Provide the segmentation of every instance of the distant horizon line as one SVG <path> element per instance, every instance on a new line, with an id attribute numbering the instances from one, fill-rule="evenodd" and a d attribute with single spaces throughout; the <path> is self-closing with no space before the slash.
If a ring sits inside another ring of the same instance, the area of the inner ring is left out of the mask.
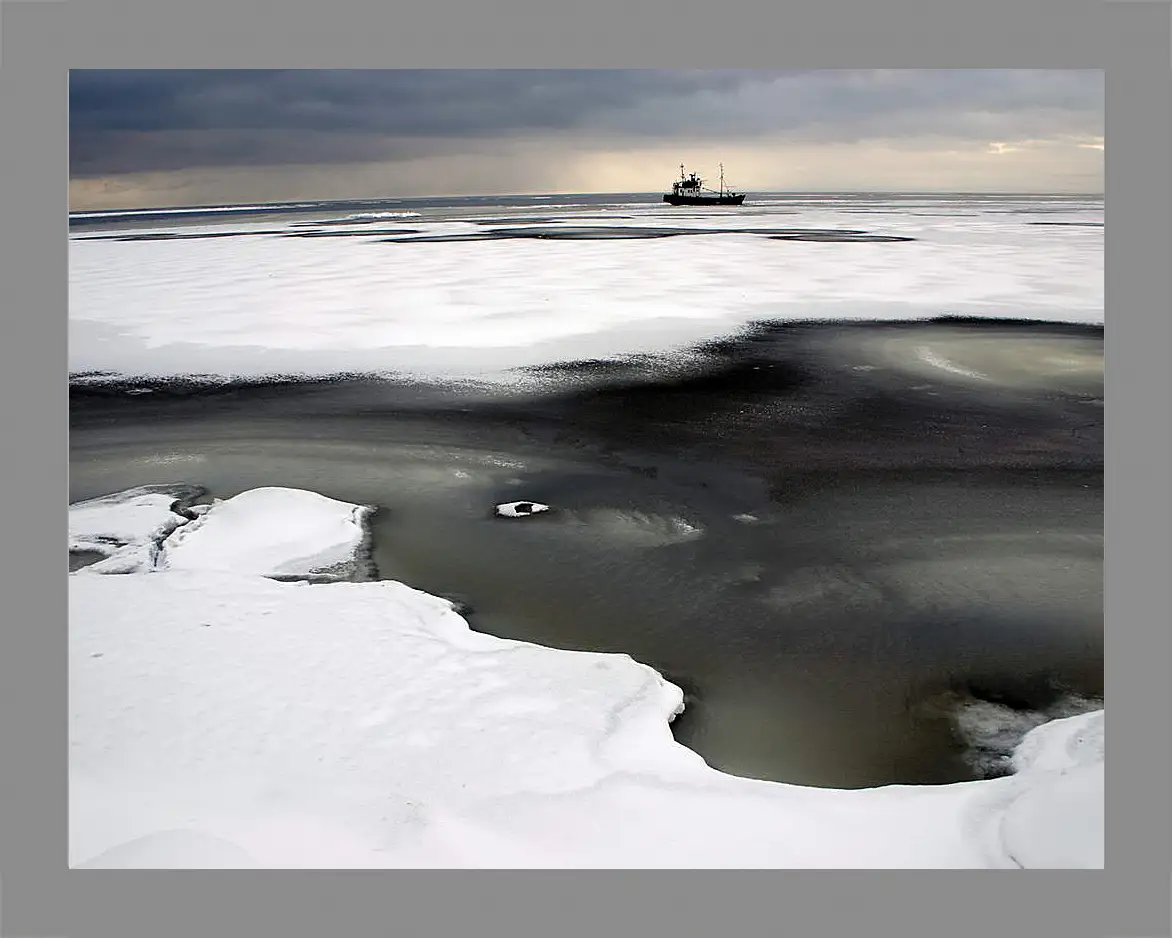
<path id="1" fill-rule="evenodd" d="M 117 208 L 68 209 L 69 216 L 146 212 L 190 211 L 234 208 L 259 210 L 271 207 L 294 207 L 304 205 L 322 205 L 364 202 L 416 202 L 444 199 L 479 199 L 494 198 L 511 199 L 587 196 L 661 196 L 660 190 L 605 192 L 570 192 L 443 194 L 412 196 L 360 196 L 345 198 L 307 198 L 257 202 L 151 205 Z M 1094 191 L 1068 190 L 1064 191 L 1046 190 L 857 189 L 756 189 L 737 190 L 747 194 L 793 196 L 996 196 L 1025 197 L 1031 196 L 1104 198 L 1104 190 Z"/>

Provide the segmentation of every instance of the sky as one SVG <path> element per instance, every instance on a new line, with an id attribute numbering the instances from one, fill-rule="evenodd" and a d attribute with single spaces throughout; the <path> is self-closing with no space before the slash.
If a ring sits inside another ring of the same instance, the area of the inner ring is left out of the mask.
<path id="1" fill-rule="evenodd" d="M 70 206 L 73 211 L 328 199 L 368 199 L 453 195 L 663 191 L 678 174 L 680 162 L 715 182 L 718 162 L 724 164 L 727 183 L 740 191 L 919 191 L 1103 193 L 1104 91 L 1101 71 L 1005 70 L 598 70 L 73 70 L 70 82 Z"/>

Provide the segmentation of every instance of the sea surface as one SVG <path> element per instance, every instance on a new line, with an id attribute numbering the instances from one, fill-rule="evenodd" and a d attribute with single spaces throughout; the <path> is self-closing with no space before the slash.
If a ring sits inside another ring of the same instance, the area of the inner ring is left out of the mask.
<path id="1" fill-rule="evenodd" d="M 741 775 L 836 787 L 945 782 L 1003 772 L 1007 750 L 1035 721 L 1092 706 L 1102 697 L 1103 200 L 1088 197 L 751 193 L 742 209 L 672 209 L 645 195 L 390 200 L 71 216 L 71 501 L 145 483 L 194 482 L 220 498 L 263 484 L 305 488 L 378 507 L 369 575 L 392 578 L 462 602 L 473 628 L 559 647 L 624 652 L 659 669 L 687 691 L 675 734 L 717 767 Z M 493 518 L 492 505 L 524 497 L 553 505 L 550 514 L 515 521 Z"/>

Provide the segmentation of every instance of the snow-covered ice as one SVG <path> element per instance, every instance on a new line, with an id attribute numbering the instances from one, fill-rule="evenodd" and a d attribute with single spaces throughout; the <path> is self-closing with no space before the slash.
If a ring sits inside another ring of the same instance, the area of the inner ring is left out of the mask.
<path id="1" fill-rule="evenodd" d="M 217 505 L 168 537 L 158 559 L 158 567 L 177 570 L 221 570 L 272 576 L 296 576 L 318 573 L 352 562 L 364 539 L 364 520 L 370 509 L 305 491 L 268 487 L 246 491 Z"/>
<path id="2" fill-rule="evenodd" d="M 576 360 L 679 351 L 764 319 L 914 319 L 950 314 L 1088 322 L 1103 322 L 1103 228 L 1029 224 L 1029 215 L 976 203 L 951 205 L 965 217 L 918 213 L 915 206 L 861 215 L 849 202 L 825 200 L 818 205 L 765 205 L 744 214 L 682 215 L 641 205 L 624 213 L 563 213 L 577 227 L 663 225 L 714 233 L 644 240 L 495 240 L 454 243 L 383 243 L 398 224 L 429 235 L 485 235 L 492 227 L 469 220 L 355 217 L 347 237 L 292 238 L 270 233 L 274 223 L 244 222 L 232 228 L 253 235 L 202 240 L 72 240 L 70 246 L 70 371 L 147 376 L 186 374 L 251 377 L 279 374 L 390 373 L 419 378 L 518 380 L 512 369 Z M 897 243 L 784 242 L 748 231 L 756 228 L 829 228 L 916 239 Z M 1102 218 L 1104 212 L 1073 203 L 1062 219 Z M 223 225 L 180 229 L 224 234 Z M 354 236 L 380 219 L 385 225 L 366 236 Z M 311 232 L 303 223 L 288 223 L 288 232 Z M 334 224 L 318 231 L 344 233 Z"/>
<path id="3" fill-rule="evenodd" d="M 74 552 L 92 552 L 104 555 L 104 559 L 88 567 L 93 572 L 114 573 L 135 572 L 154 569 L 161 540 L 189 519 L 172 509 L 184 493 L 181 487 L 159 486 L 143 486 L 106 496 L 91 499 L 71 505 L 68 516 L 69 551 Z"/>
<path id="4" fill-rule="evenodd" d="M 680 689 L 626 655 L 562 651 L 472 632 L 449 602 L 392 581 L 323 584 L 279 582 L 244 570 L 270 570 L 292 558 L 333 556 L 342 541 L 334 524 L 344 504 L 294 490 L 265 489 L 219 503 L 166 538 L 192 546 L 203 529 L 208 554 L 190 553 L 192 565 L 122 576 L 70 575 L 70 865 L 77 867 L 516 867 L 1101 867 L 1103 863 L 1103 711 L 1048 723 L 1032 731 L 1016 750 L 1014 776 L 945 786 L 897 786 L 868 790 L 826 790 L 737 778 L 714 770 L 672 738 L 668 723 L 683 705 Z M 156 530 L 138 519 L 139 503 L 125 495 L 104 501 L 105 520 L 87 530 Z M 303 514 L 274 544 L 273 563 L 260 562 L 273 520 Z M 229 570 L 194 561 L 214 554 L 213 544 L 234 556 Z"/>

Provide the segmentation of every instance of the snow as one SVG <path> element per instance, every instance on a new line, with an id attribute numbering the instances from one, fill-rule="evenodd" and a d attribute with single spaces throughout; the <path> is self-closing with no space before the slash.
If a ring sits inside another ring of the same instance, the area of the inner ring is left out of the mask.
<path id="1" fill-rule="evenodd" d="M 72 240 L 70 246 L 70 371 L 147 376 L 186 374 L 253 377 L 276 374 L 390 373 L 419 378 L 515 381 L 514 369 L 589 358 L 609 358 L 684 349 L 762 319 L 913 319 L 949 314 L 1103 322 L 1103 228 L 1030 225 L 1028 215 L 968 202 L 951 206 L 973 217 L 918 215 L 915 205 L 863 213 L 845 201 L 820 203 L 784 203 L 744 213 L 683 215 L 644 206 L 623 215 L 563 212 L 574 225 L 650 226 L 741 231 L 645 240 L 503 240 L 455 243 L 381 243 L 388 235 L 300 238 L 257 233 L 249 237 L 162 241 Z M 775 240 L 741 230 L 776 227 L 852 229 L 917 239 L 898 243 L 823 243 Z M 425 235 L 484 234 L 493 227 L 464 220 L 384 219 L 386 229 L 405 224 Z M 1101 218 L 1103 213 L 1074 202 L 1059 219 Z M 233 230 L 261 232 L 257 224 L 243 223 Z M 314 230 L 291 220 L 290 232 Z"/>
<path id="2" fill-rule="evenodd" d="M 305 491 L 268 487 L 244 492 L 215 506 L 168 538 L 159 557 L 159 567 L 177 570 L 221 570 L 264 575 L 298 576 L 320 572 L 352 561 L 364 538 L 363 520 L 370 509 Z"/>
<path id="3" fill-rule="evenodd" d="M 1102 868 L 1104 852 L 1104 766 L 1101 762 L 1088 768 L 1059 774 L 1026 792 L 1009 807 L 1003 823 L 1003 837 L 1008 854 L 1026 868 Z"/>
<path id="4" fill-rule="evenodd" d="M 392 581 L 318 584 L 277 581 L 254 573 L 339 555 L 346 504 L 292 489 L 260 489 L 219 503 L 166 538 L 163 554 L 175 558 L 187 546 L 189 564 L 126 576 L 70 575 L 70 866 L 203 868 L 706 867 L 872 868 L 1102 866 L 1103 712 L 1045 724 L 1028 735 L 1015 754 L 1015 776 L 953 785 L 831 791 L 738 778 L 715 771 L 672 738 L 668 723 L 683 707 L 681 689 L 626 655 L 562 651 L 472 632 L 449 602 Z M 134 495 L 105 501 L 105 530 L 145 530 Z"/>
<path id="5" fill-rule="evenodd" d="M 1051 721 L 1027 734 L 1017 748 L 1014 757 L 1014 764 L 1017 771 L 1039 770 L 1063 772 L 1071 769 L 1102 763 L 1104 756 L 1104 715 L 1102 710 Z"/>
<path id="6" fill-rule="evenodd" d="M 1103 868 L 1104 858 L 1104 710 L 1047 722 L 1027 733 L 1012 757 L 1022 791 L 1009 805 L 1001 821 L 1001 838 L 1008 856 L 1021 866 L 1039 868 Z"/>
<path id="7" fill-rule="evenodd" d="M 155 833 L 115 847 L 80 865 L 84 869 L 137 869 L 165 867 L 177 856 L 185 857 L 189 865 L 203 869 L 225 869 L 248 868 L 252 865 L 249 855 L 236 845 L 221 839 L 186 830 L 176 830 Z"/>

